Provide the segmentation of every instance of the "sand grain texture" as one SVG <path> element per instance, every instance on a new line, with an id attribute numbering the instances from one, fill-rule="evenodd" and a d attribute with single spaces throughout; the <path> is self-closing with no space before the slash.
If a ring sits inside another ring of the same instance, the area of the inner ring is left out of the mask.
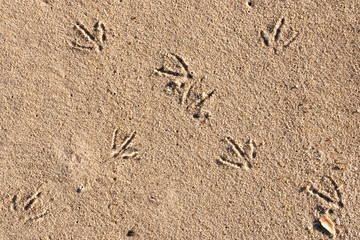
<path id="1" fill-rule="evenodd" d="M 360 74 L 360 1 L 232 1 L 129 1 L 66 1 L 44 0 L 18 1 L 3 0 L 0 6 L 0 70 L 0 239 L 322 239 L 333 238 L 321 225 L 319 218 L 324 215 L 335 221 L 336 239 L 360 239 L 360 203 L 359 198 L 360 174 Z"/>

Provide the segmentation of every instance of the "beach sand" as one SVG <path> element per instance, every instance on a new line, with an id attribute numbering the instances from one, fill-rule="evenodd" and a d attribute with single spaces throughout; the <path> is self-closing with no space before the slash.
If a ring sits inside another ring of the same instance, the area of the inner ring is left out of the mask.
<path id="1" fill-rule="evenodd" d="M 334 224 L 336 239 L 360 239 L 360 1 L 354 1 L 247 1 L 185 1 L 130 1 L 42 0 L 20 1 L 3 0 L 0 9 L 0 70 L 0 239 L 297 239 L 334 239 L 319 219 L 330 219 Z"/>

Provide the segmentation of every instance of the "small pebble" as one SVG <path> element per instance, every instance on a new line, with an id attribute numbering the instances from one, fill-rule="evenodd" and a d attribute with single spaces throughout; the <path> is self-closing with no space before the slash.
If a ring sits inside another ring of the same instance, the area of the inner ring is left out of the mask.
<path id="1" fill-rule="evenodd" d="M 127 234 L 128 237 L 136 235 L 135 234 L 135 232 L 133 230 L 129 230 Z"/>
<path id="2" fill-rule="evenodd" d="M 337 225 L 341 225 L 340 219 L 338 218 L 336 218 L 335 222 Z"/>

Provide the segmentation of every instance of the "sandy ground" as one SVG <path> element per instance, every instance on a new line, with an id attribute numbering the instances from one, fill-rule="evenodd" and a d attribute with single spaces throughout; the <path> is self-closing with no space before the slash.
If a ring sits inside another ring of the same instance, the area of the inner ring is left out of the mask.
<path id="1" fill-rule="evenodd" d="M 0 239 L 333 239 L 332 235 L 321 225 L 319 218 L 325 215 L 334 223 L 336 239 L 360 239 L 360 75 L 360 4 L 359 0 L 347 1 L 258 1 L 254 0 L 200 1 L 128 0 L 106 1 L 34 0 L 24 1 L 2 0 L 0 6 L 0 74 Z"/>

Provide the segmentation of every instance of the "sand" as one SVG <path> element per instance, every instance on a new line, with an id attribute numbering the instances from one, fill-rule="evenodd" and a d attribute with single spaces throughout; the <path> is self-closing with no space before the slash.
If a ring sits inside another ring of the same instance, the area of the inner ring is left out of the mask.
<path id="1" fill-rule="evenodd" d="M 326 219 L 330 227 L 334 224 L 336 239 L 360 239 L 360 75 L 360 1 L 252 1 L 184 1 L 129 1 L 69 1 L 41 0 L 21 1 L 3 0 L 0 6 L 1 77 L 0 94 L 0 239 L 330 239 L 334 238 L 318 219 Z"/>

